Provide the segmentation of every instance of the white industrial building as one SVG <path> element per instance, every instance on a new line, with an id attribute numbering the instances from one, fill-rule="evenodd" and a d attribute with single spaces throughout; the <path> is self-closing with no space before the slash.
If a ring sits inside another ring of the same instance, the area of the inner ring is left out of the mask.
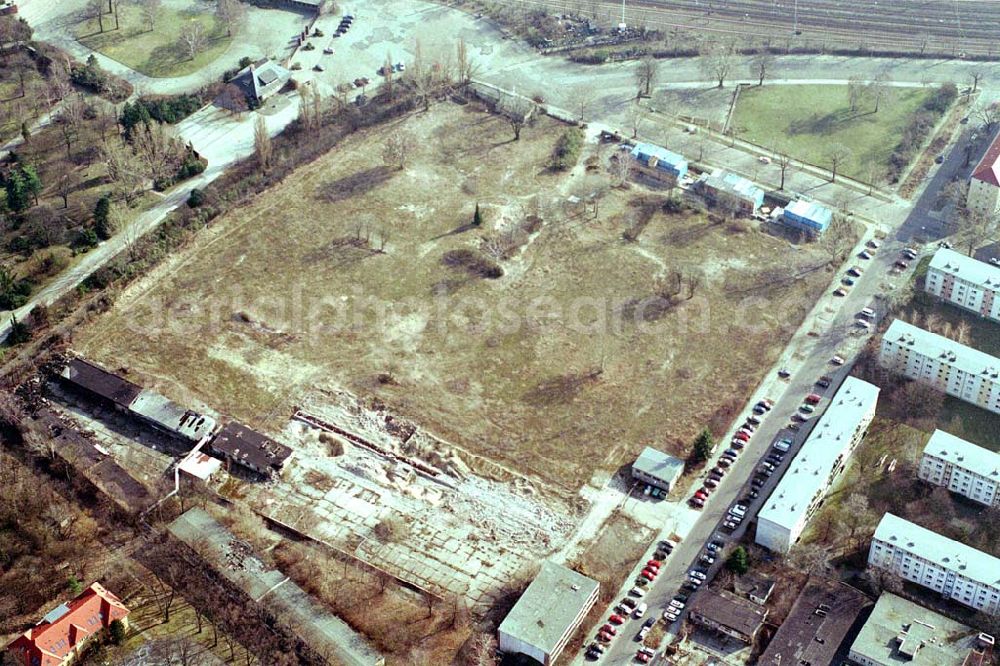
<path id="1" fill-rule="evenodd" d="M 950 249 L 942 248 L 936 252 L 929 266 L 925 281 L 925 291 L 950 303 L 996 321 L 1000 321 L 1000 299 L 997 294 L 1000 289 L 1000 267 L 991 265 Z"/>
<path id="2" fill-rule="evenodd" d="M 863 437 L 875 413 L 880 388 L 854 377 L 848 377 L 844 382 L 759 513 L 755 539 L 756 543 L 774 552 L 787 553 L 800 536 L 808 521 L 822 502 L 828 489 L 843 470 L 849 457 Z"/>
<path id="3" fill-rule="evenodd" d="M 941 391 L 995 413 L 1000 413 L 1000 359 L 936 334 L 926 331 L 904 321 L 897 319 L 892 322 L 885 334 L 881 343 L 879 361 L 882 366 Z"/>
<path id="4" fill-rule="evenodd" d="M 918 468 L 918 476 L 923 480 L 988 506 L 1000 505 L 1000 454 L 976 445 L 941 430 L 936 430 L 925 447 Z"/>
<path id="5" fill-rule="evenodd" d="M 498 647 L 501 652 L 526 655 L 544 666 L 554 663 L 561 653 L 569 639 L 597 600 L 599 587 L 598 582 L 570 569 L 546 560 L 535 578 L 498 628 Z"/>
<path id="6" fill-rule="evenodd" d="M 878 525 L 872 540 L 868 561 L 870 567 L 891 572 L 904 579 L 926 587 L 948 598 L 985 613 L 997 615 L 1000 610 L 1000 559 L 961 543 L 947 538 L 887 512 Z"/>

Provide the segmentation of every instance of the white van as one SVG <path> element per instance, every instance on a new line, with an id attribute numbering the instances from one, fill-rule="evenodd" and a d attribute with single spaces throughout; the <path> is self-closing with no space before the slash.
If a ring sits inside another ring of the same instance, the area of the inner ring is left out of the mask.
<path id="1" fill-rule="evenodd" d="M 643 617 L 647 609 L 647 603 L 639 603 L 633 613 L 633 616 L 637 619 Z"/>
<path id="2" fill-rule="evenodd" d="M 875 316 L 875 312 L 872 308 L 866 307 L 861 310 L 859 314 L 864 317 L 871 318 Z"/>

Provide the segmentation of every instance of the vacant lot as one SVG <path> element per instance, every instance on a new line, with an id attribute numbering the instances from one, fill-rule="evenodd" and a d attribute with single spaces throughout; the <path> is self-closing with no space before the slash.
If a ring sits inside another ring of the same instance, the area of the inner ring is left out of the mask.
<path id="1" fill-rule="evenodd" d="M 857 110 L 851 112 L 847 86 L 833 85 L 760 86 L 742 89 L 731 124 L 738 136 L 764 146 L 786 151 L 795 158 L 825 168 L 831 167 L 831 153 L 835 146 L 846 148 L 846 155 L 837 172 L 867 181 L 883 182 L 890 156 L 900 140 L 903 131 L 912 116 L 933 93 L 931 89 L 887 88 L 875 113 L 873 99 L 865 98 L 859 104 Z"/>
<path id="2" fill-rule="evenodd" d="M 137 3 L 120 3 L 117 29 L 114 15 L 105 14 L 102 19 L 103 29 L 96 18 L 85 20 L 76 27 L 76 35 L 81 43 L 144 74 L 155 77 L 168 77 L 185 75 L 196 71 L 220 57 L 229 47 L 230 39 L 225 28 L 214 16 L 208 4 L 189 0 L 166 0 L 157 12 L 151 25 Z M 201 36 L 193 56 L 183 37 L 196 32 Z"/>
<path id="3" fill-rule="evenodd" d="M 465 107 L 442 105 L 389 127 L 358 134 L 247 207 L 214 223 L 190 248 L 123 293 L 114 309 L 76 337 L 76 348 L 115 367 L 128 366 L 142 379 L 181 399 L 196 397 L 231 415 L 278 432 L 296 405 L 323 400 L 324 393 L 343 387 L 412 420 L 462 448 L 474 470 L 480 455 L 574 491 L 598 468 L 618 467 L 649 442 L 681 455 L 705 423 L 721 430 L 775 358 L 830 277 L 825 268 L 829 255 L 814 247 L 799 247 L 687 209 L 667 213 L 664 196 L 608 188 L 600 168 L 556 175 L 546 167 L 563 126 L 545 118 L 524 130 L 518 142 L 502 119 Z M 415 139 L 404 170 L 382 165 L 383 141 L 398 130 Z M 504 275 L 493 279 L 483 240 L 492 246 L 517 239 L 499 261 Z M 567 196 L 596 193 L 596 203 L 569 203 Z M 477 202 L 482 212 L 482 227 L 471 226 Z M 621 239 L 626 228 L 639 238 L 632 243 Z"/>

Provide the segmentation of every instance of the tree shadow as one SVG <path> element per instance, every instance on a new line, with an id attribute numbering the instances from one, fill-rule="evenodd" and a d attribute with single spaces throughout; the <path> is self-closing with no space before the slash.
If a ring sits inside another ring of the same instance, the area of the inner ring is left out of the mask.
<path id="1" fill-rule="evenodd" d="M 329 203 L 335 203 L 365 194 L 385 183 L 391 178 L 393 170 L 385 166 L 377 166 L 322 184 L 316 189 L 315 197 Z"/>
<path id="2" fill-rule="evenodd" d="M 839 129 L 838 125 L 844 124 L 869 114 L 845 109 L 839 109 L 823 114 L 815 114 L 807 118 L 792 122 L 787 129 L 791 135 L 809 134 L 828 134 Z"/>

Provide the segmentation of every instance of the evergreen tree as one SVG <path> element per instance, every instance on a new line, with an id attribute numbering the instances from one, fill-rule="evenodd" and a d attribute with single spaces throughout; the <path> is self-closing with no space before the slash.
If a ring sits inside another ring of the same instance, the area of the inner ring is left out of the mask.
<path id="1" fill-rule="evenodd" d="M 695 442 L 693 451 L 695 459 L 700 462 L 708 460 L 715 446 L 714 439 L 711 432 L 706 428 L 700 433 Z"/>
<path id="2" fill-rule="evenodd" d="M 738 546 L 730 555 L 726 563 L 726 567 L 731 571 L 739 575 L 744 575 L 749 571 L 750 567 L 749 557 L 746 549 L 742 546 Z"/>
<path id="3" fill-rule="evenodd" d="M 9 346 L 19 345 L 30 341 L 30 332 L 26 324 L 22 323 L 17 320 L 16 316 L 12 315 L 10 330 L 6 341 Z"/>
<path id="4" fill-rule="evenodd" d="M 134 103 L 127 103 L 123 106 L 119 120 L 120 125 L 121 125 L 126 139 L 131 140 L 133 130 L 140 124 L 148 125 L 152 122 L 152 118 L 147 107 L 138 100 Z"/>
<path id="5" fill-rule="evenodd" d="M 111 202 L 108 195 L 103 195 L 96 203 L 93 215 L 94 221 L 94 229 L 98 237 L 102 240 L 107 240 L 113 235 L 113 231 L 110 220 Z"/>
<path id="6" fill-rule="evenodd" d="M 124 642 L 126 635 L 126 629 L 124 623 L 120 620 L 115 619 L 109 626 L 109 632 L 112 643 L 116 645 L 120 645 Z"/>
<path id="7" fill-rule="evenodd" d="M 481 227 L 483 220 L 479 205 L 477 202 L 472 223 L 473 227 Z"/>

